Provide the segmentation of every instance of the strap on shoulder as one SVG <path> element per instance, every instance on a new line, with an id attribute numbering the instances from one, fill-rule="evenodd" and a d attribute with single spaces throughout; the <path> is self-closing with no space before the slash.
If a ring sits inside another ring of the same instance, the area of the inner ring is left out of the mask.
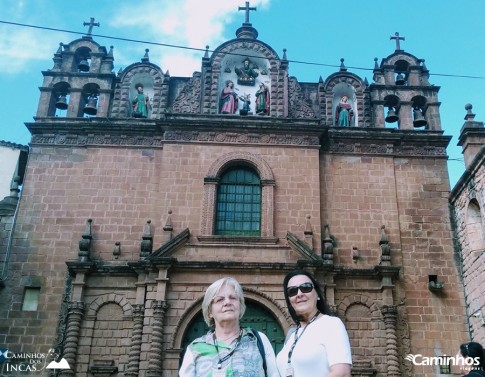
<path id="1" fill-rule="evenodd" d="M 265 353 L 264 345 L 260 336 L 257 330 L 252 328 L 250 328 L 251 331 L 255 336 L 257 340 L 257 345 L 262 358 L 263 363 L 263 367 L 265 376 L 267 376 L 267 367 Z"/>

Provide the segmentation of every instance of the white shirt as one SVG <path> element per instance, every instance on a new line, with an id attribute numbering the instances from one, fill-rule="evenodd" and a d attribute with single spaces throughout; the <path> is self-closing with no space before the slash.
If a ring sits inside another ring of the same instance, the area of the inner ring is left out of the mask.
<path id="1" fill-rule="evenodd" d="M 304 377 L 315 376 L 324 377 L 329 373 L 331 365 L 338 364 L 352 364 L 350 344 L 347 332 L 343 323 L 338 317 L 323 315 L 312 323 L 308 325 L 302 336 L 302 329 L 297 330 L 299 338 L 294 348 L 291 360 L 291 364 L 294 377 Z M 285 377 L 288 365 L 288 354 L 295 339 L 295 331 L 289 338 L 281 351 L 277 354 L 277 365 L 280 375 Z"/>

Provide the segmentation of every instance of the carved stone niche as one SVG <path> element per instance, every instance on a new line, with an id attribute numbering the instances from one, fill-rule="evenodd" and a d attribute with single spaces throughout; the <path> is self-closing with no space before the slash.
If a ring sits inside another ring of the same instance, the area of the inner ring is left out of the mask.
<path id="1" fill-rule="evenodd" d="M 372 366 L 372 362 L 369 360 L 356 360 L 352 362 L 352 367 L 351 371 L 352 377 L 368 377 L 375 376 L 377 372 L 377 370 Z"/>
<path id="2" fill-rule="evenodd" d="M 118 372 L 118 368 L 115 364 L 114 360 L 110 360 L 94 359 L 93 363 L 94 364 L 90 366 L 89 371 L 92 374 L 97 377 L 109 377 L 114 374 Z"/>

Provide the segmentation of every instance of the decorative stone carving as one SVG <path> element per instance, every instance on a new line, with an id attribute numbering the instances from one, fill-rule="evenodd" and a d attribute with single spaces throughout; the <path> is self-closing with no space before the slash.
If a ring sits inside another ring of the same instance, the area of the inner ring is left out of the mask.
<path id="1" fill-rule="evenodd" d="M 149 369 L 147 375 L 149 377 L 158 377 L 162 375 L 162 359 L 161 357 L 162 353 L 163 331 L 163 324 L 165 313 L 168 307 L 167 301 L 154 301 L 153 306 L 154 313 L 153 324 L 153 328 L 150 351 Z"/>
<path id="2" fill-rule="evenodd" d="M 145 227 L 145 231 L 142 237 L 141 245 L 140 258 L 146 258 L 150 256 L 152 252 L 153 246 L 153 237 L 151 233 L 151 229 L 150 225 L 152 220 L 148 220 Z"/>
<path id="3" fill-rule="evenodd" d="M 82 316 L 84 312 L 84 303 L 80 302 L 70 302 L 68 309 L 68 314 L 66 330 L 64 347 L 63 352 L 63 356 L 68 363 L 71 369 L 69 370 L 63 370 L 61 374 L 63 376 L 75 376 L 75 363 L 77 354 Z"/>
<path id="4" fill-rule="evenodd" d="M 175 100 L 172 107 L 172 112 L 177 113 L 200 113 L 201 89 L 201 77 L 200 73 L 195 73 L 182 90 Z"/>
<path id="5" fill-rule="evenodd" d="M 78 256 L 79 262 L 86 262 L 89 260 L 89 256 L 91 244 L 92 237 L 91 228 L 92 219 L 88 219 L 86 224 L 86 228 L 81 240 L 79 242 L 79 249 Z"/>
<path id="6" fill-rule="evenodd" d="M 386 305 L 381 308 L 382 312 L 386 329 L 387 357 L 387 376 L 401 376 L 399 365 L 400 365 L 399 358 L 398 344 L 396 332 L 397 326 L 397 307 L 393 305 Z"/>
<path id="7" fill-rule="evenodd" d="M 288 96 L 289 98 L 289 107 L 288 116 L 295 118 L 316 118 L 316 115 L 312 108 L 307 104 L 305 102 L 302 92 L 301 88 L 298 82 L 295 77 L 290 77 L 289 80 Z"/>
<path id="8" fill-rule="evenodd" d="M 137 377 L 139 373 L 139 365 L 141 348 L 143 331 L 144 312 L 145 308 L 144 305 L 133 305 L 133 329 L 131 343 L 131 347 L 129 352 L 128 361 L 128 369 L 124 376 L 128 377 Z"/>

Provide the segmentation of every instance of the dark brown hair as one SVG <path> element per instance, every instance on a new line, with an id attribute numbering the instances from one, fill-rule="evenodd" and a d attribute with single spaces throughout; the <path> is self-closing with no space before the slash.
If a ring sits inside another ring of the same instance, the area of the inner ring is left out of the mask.
<path id="1" fill-rule="evenodd" d="M 284 278 L 283 287 L 285 299 L 289 312 L 293 320 L 297 323 L 301 320 L 296 313 L 290 302 L 287 290 L 289 280 L 295 276 L 302 275 L 307 276 L 311 281 L 314 286 L 315 291 L 319 299 L 317 301 L 316 306 L 320 313 L 332 316 L 336 315 L 331 309 L 326 302 L 320 286 L 318 282 L 314 276 L 308 272 L 303 270 L 295 270 L 288 273 Z"/>

